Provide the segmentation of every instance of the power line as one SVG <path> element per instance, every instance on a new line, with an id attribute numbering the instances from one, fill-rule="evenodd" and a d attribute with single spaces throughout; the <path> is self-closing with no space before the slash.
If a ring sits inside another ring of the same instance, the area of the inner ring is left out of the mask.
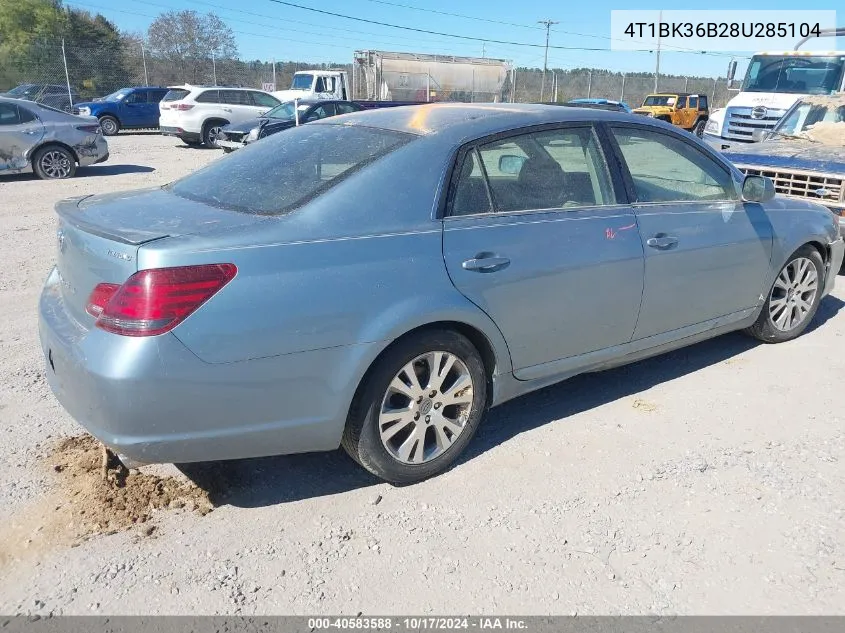
<path id="1" fill-rule="evenodd" d="M 343 14 L 298 4 L 284 0 L 268 0 L 274 3 L 299 9 L 365 23 L 408 31 L 472 41 L 493 43 L 511 46 L 516 46 L 536 48 L 542 48 L 546 45 L 532 43 L 501 40 L 442 32 L 395 24 Z M 610 52 L 608 48 L 584 47 L 578 47 L 555 45 L 548 48 L 560 50 L 576 50 L 600 52 Z M 730 56 L 732 55 L 706 51 L 686 50 L 677 50 L 681 52 L 708 55 Z M 642 49 L 640 50 L 630 50 L 625 52 L 653 52 L 652 49 Z"/>
<path id="2" fill-rule="evenodd" d="M 432 9 L 419 7 L 393 2 L 386 0 L 367 0 L 367 1 L 379 4 L 409 9 L 412 10 L 459 18 L 474 20 L 489 23 L 538 30 L 541 28 L 533 25 L 522 24 L 504 21 L 463 14 L 448 12 Z"/>

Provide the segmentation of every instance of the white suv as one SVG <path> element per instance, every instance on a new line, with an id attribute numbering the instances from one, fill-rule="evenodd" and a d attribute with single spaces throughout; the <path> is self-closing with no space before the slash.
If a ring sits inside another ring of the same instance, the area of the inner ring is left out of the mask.
<path id="1" fill-rule="evenodd" d="M 268 93 L 256 89 L 234 88 L 214 86 L 195 86 L 187 85 L 171 88 L 159 104 L 160 114 L 160 130 L 163 135 L 178 137 L 189 145 L 205 145 L 209 147 L 217 147 L 217 141 L 223 126 L 232 123 L 242 123 L 260 116 L 281 103 L 277 98 Z"/>

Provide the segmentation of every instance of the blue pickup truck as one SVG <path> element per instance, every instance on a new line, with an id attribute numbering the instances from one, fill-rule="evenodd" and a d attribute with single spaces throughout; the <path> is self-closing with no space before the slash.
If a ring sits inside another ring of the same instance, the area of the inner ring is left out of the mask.
<path id="1" fill-rule="evenodd" d="M 122 129 L 159 128 L 159 103 L 169 89 L 162 87 L 134 87 L 121 89 L 99 100 L 75 104 L 73 110 L 74 114 L 98 117 L 104 135 L 109 136 L 115 135 Z"/>

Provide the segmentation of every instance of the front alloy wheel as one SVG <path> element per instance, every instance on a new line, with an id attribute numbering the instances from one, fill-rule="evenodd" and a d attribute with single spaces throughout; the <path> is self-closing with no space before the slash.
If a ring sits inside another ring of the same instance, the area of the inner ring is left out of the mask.
<path id="1" fill-rule="evenodd" d="M 795 338 L 803 332 L 812 320 L 819 306 L 825 277 L 825 265 L 821 255 L 817 249 L 810 246 L 804 246 L 794 253 L 779 271 L 757 320 L 746 332 L 759 340 L 769 343 L 784 342 Z"/>

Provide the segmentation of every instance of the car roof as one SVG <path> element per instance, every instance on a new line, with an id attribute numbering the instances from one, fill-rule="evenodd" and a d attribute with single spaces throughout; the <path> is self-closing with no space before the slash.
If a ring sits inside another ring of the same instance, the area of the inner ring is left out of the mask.
<path id="1" fill-rule="evenodd" d="M 481 103 L 472 104 L 454 103 L 430 103 L 360 111 L 344 115 L 343 125 L 360 125 L 422 135 L 446 135 L 460 137 L 471 135 L 478 137 L 534 125 L 572 122 L 617 121 L 643 122 L 643 117 L 613 110 L 592 109 L 539 104 Z M 325 119 L 325 124 L 332 124 L 331 119 Z"/>

